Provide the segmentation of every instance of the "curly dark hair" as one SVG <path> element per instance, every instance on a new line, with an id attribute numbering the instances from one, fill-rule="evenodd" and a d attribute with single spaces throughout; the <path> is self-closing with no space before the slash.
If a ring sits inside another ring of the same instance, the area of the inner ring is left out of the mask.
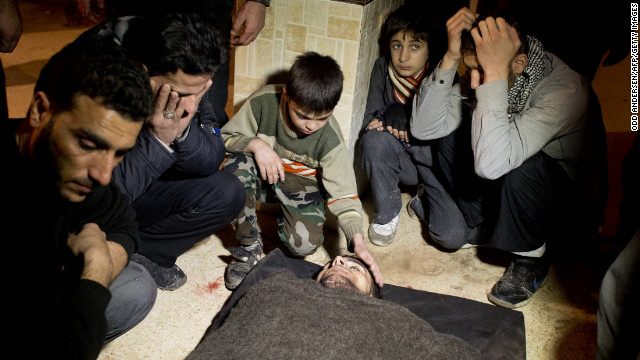
<path id="1" fill-rule="evenodd" d="M 76 43 L 69 44 L 51 58 L 41 71 L 34 92 L 42 91 L 48 95 L 53 109 L 57 111 L 63 111 L 72 109 L 74 97 L 80 95 L 86 95 L 105 107 L 115 111 L 131 121 L 145 121 L 151 114 L 153 110 L 153 95 L 149 80 L 149 76 L 141 64 L 129 58 L 120 47 L 111 41 L 97 39 L 88 44 Z"/>
<path id="2" fill-rule="evenodd" d="M 296 102 L 302 109 L 317 114 L 325 113 L 333 110 L 339 101 L 342 92 L 343 84 L 343 74 L 337 62 L 331 56 L 323 56 L 315 52 L 307 52 L 298 56 L 288 72 L 286 84 L 286 91 L 289 98 Z"/>
<path id="3" fill-rule="evenodd" d="M 208 74 L 213 74 L 219 67 L 228 63 L 230 50 L 229 35 L 225 34 L 199 14 L 193 13 L 173 13 L 154 19 L 150 19 L 155 32 L 161 37 L 155 41 L 148 38 L 137 39 L 133 44 L 122 43 L 125 48 L 133 46 L 143 48 L 159 45 L 158 49 L 154 51 L 150 50 L 142 61 L 147 66 L 150 76 L 172 74 L 181 69 L 185 74 L 198 76 Z"/>

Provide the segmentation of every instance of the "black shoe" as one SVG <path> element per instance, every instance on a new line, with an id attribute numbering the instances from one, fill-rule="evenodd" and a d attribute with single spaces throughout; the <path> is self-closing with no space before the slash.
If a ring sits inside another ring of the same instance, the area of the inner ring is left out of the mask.
<path id="1" fill-rule="evenodd" d="M 500 306 L 512 309 L 526 305 L 531 299 L 536 291 L 543 286 L 548 277 L 549 265 L 546 260 L 542 258 L 516 257 L 512 262 L 504 274 L 493 287 L 488 297 L 489 301 Z"/>
<path id="2" fill-rule="evenodd" d="M 234 248 L 230 248 L 229 251 L 235 259 L 229 264 L 225 270 L 225 286 L 230 290 L 236 289 L 244 279 L 249 272 L 262 257 L 263 247 L 261 239 L 258 239 L 258 245 L 249 250 L 244 246 Z"/>
<path id="3" fill-rule="evenodd" d="M 425 211 L 423 206 L 422 197 L 424 193 L 424 185 L 420 184 L 417 191 L 416 195 L 411 199 L 407 205 L 407 212 L 410 218 L 417 221 L 426 221 Z"/>
<path id="4" fill-rule="evenodd" d="M 247 250 L 248 247 L 244 246 L 241 246 L 233 248 L 229 248 L 228 250 L 234 258 L 242 262 L 246 262 L 253 258 L 257 258 L 259 259 L 262 254 L 263 250 L 263 245 L 261 240 L 259 237 L 258 243 L 253 249 Z"/>
<path id="5" fill-rule="evenodd" d="M 143 255 L 136 253 L 131 256 L 130 260 L 144 266 L 150 273 L 157 285 L 158 289 L 170 291 L 178 289 L 186 283 L 187 277 L 185 273 L 175 264 L 170 268 L 166 268 L 159 265 Z"/>

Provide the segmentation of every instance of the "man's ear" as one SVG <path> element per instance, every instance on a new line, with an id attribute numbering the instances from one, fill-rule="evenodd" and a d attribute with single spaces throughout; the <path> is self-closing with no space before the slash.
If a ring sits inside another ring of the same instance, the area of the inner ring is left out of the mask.
<path id="1" fill-rule="evenodd" d="M 521 54 L 516 55 L 512 63 L 512 67 L 515 74 L 519 75 L 523 73 L 525 69 L 528 65 L 528 56 L 525 54 L 521 53 Z"/>
<path id="2" fill-rule="evenodd" d="M 29 123 L 32 128 L 37 129 L 41 128 L 47 124 L 51 120 L 52 116 L 51 103 L 49 99 L 47 94 L 41 91 L 37 91 L 39 92 L 34 93 L 32 100 L 29 106 L 28 119 L 29 117 Z"/>
<path id="3" fill-rule="evenodd" d="M 204 92 L 205 94 L 208 91 L 212 84 L 212 79 L 209 79 L 206 85 L 206 88 Z"/>

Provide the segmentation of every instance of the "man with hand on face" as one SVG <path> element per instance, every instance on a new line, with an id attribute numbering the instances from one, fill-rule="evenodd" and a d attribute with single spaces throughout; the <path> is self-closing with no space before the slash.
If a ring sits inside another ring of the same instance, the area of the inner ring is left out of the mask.
<path id="1" fill-rule="evenodd" d="M 238 8 L 235 12 L 236 0 L 183 0 L 178 2 L 171 0 L 111 0 L 110 5 L 111 11 L 110 18 L 133 15 L 151 18 L 178 13 L 197 13 L 218 28 L 227 39 L 226 45 L 226 51 L 230 51 L 230 44 L 236 46 L 246 46 L 253 42 L 258 36 L 265 24 L 266 8 L 270 6 L 270 0 L 248 0 L 238 2 Z M 228 91 L 230 71 L 230 65 L 227 58 L 213 75 L 211 89 L 205 96 L 211 104 L 216 123 L 221 127 L 229 120 L 225 110 L 228 98 Z"/>
<path id="2" fill-rule="evenodd" d="M 144 319 L 154 304 L 157 290 L 151 277 L 142 266 L 128 262 L 128 257 L 137 250 L 139 243 L 135 215 L 127 199 L 111 181 L 112 170 L 133 147 L 144 120 L 152 113 L 152 97 L 148 75 L 140 64 L 130 60 L 111 43 L 94 42 L 88 46 L 69 45 L 53 56 L 41 72 L 25 119 L 2 121 L 1 126 L 4 168 L 0 176 L 0 188 L 3 219 L 4 285 L 2 324 L 4 342 L 18 350 L 23 358 L 42 358 L 87 359 L 96 358 L 103 344 L 127 331 Z"/>
<path id="3" fill-rule="evenodd" d="M 202 100 L 211 85 L 211 77 L 228 59 L 227 39 L 218 29 L 197 14 L 172 14 L 159 18 L 123 17 L 97 26 L 86 33 L 77 41 L 90 41 L 95 38 L 108 38 L 121 45 L 131 57 L 141 62 L 148 69 L 155 98 L 154 110 L 149 120 L 142 129 L 135 146 L 114 171 L 114 181 L 131 200 L 136 213 L 141 243 L 140 250 L 132 259 L 148 269 L 161 290 L 175 290 L 186 283 L 187 276 L 175 263 L 177 258 L 195 244 L 227 225 L 239 213 L 245 200 L 245 193 L 242 184 L 235 176 L 219 170 L 225 156 L 225 147 L 209 103 Z"/>
<path id="4" fill-rule="evenodd" d="M 464 7 L 447 21 L 448 49 L 434 73 L 423 82 L 415 99 L 410 131 L 415 137 L 425 140 L 438 139 L 436 171 L 425 183 L 426 188 L 443 189 L 427 191 L 428 201 L 425 211 L 431 237 L 447 249 L 461 249 L 488 242 L 496 248 L 513 254 L 514 258 L 507 270 L 490 292 L 489 300 L 497 305 L 513 308 L 525 305 L 546 280 L 549 269 L 549 250 L 570 249 L 581 245 L 571 240 L 584 240 L 595 235 L 602 220 L 607 193 L 606 140 L 599 103 L 587 80 L 571 69 L 553 54 L 544 51 L 543 45 L 535 38 L 521 33 L 502 17 L 477 17 Z M 460 59 L 469 71 L 458 82 L 456 76 Z"/>

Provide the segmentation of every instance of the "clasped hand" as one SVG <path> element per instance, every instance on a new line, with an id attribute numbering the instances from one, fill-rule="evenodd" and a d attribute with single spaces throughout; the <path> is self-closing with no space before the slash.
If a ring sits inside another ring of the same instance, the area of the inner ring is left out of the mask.
<path id="1" fill-rule="evenodd" d="M 384 122 L 378 118 L 374 118 L 369 123 L 366 128 L 367 131 L 375 130 L 376 131 L 387 131 L 397 139 L 406 142 L 408 145 L 410 137 L 409 131 L 401 130 L 396 129 L 390 126 L 384 126 Z"/>

